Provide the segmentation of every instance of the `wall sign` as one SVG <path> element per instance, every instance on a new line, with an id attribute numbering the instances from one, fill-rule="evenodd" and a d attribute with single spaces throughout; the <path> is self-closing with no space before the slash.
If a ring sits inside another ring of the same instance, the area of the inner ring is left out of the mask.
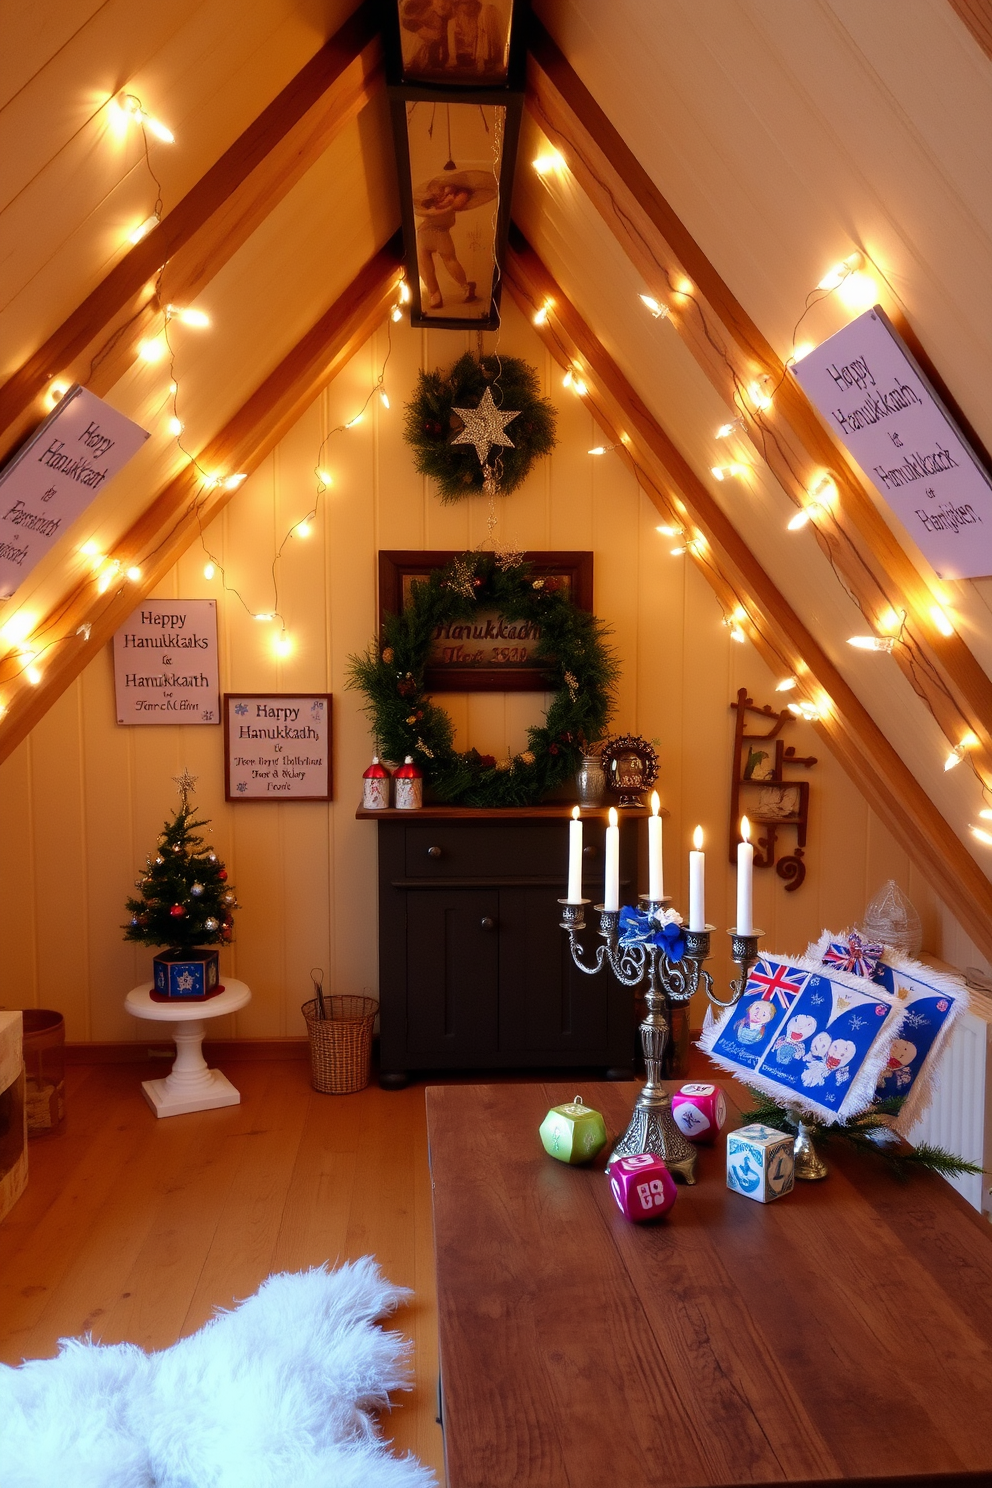
<path id="1" fill-rule="evenodd" d="M 476 614 L 471 620 L 437 627 L 424 677 L 425 687 L 435 692 L 548 690 L 547 673 L 534 654 L 541 633 L 528 622 L 510 621 L 494 611 Z M 408 601 L 412 584 L 451 562 L 459 554 L 455 551 L 396 550 L 379 552 L 379 631 L 386 613 L 400 613 Z M 525 552 L 524 556 L 536 576 L 554 580 L 581 609 L 593 610 L 593 553 L 584 551 Z"/>
<path id="2" fill-rule="evenodd" d="M 114 661 L 118 724 L 216 724 L 220 722 L 216 600 L 177 600 L 147 599 L 114 635 Z"/>
<path id="3" fill-rule="evenodd" d="M 907 529 L 942 579 L 992 576 L 992 482 L 967 439 L 880 306 L 874 306 L 801 359 L 793 369 L 795 377 L 827 423 Z"/>
<path id="4" fill-rule="evenodd" d="M 331 801 L 331 694 L 224 694 L 225 786 L 227 801 Z"/>
<path id="5" fill-rule="evenodd" d="M 89 391 L 77 385 L 69 389 L 53 411 L 0 473 L 0 601 L 12 595 L 20 584 L 148 438 L 148 433 Z"/>

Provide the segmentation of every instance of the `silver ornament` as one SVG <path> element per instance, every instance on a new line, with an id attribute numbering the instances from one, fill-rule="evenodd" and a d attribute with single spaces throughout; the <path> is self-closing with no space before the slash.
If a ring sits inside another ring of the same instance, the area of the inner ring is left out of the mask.
<path id="1" fill-rule="evenodd" d="M 154 861 L 157 866 L 162 866 L 165 860 L 161 855 L 157 855 Z"/>
<path id="2" fill-rule="evenodd" d="M 191 896 L 200 897 L 204 892 L 204 885 L 198 882 L 191 884 L 190 891 Z"/>
<path id="3" fill-rule="evenodd" d="M 232 892 L 228 892 L 223 895 L 223 902 L 229 904 L 233 904 L 234 900 L 234 895 Z"/>
<path id="4" fill-rule="evenodd" d="M 209 932 L 216 931 L 220 923 L 214 918 L 209 916 L 204 923 L 204 928 Z"/>
<path id="5" fill-rule="evenodd" d="M 211 850 L 207 855 L 208 860 L 212 863 L 217 861 L 216 854 Z"/>
<path id="6" fill-rule="evenodd" d="M 452 409 L 465 424 L 464 429 L 451 440 L 451 444 L 467 444 L 475 446 L 480 465 L 485 466 L 492 445 L 514 448 L 513 442 L 504 432 L 506 425 L 519 415 L 519 410 L 505 412 L 497 408 L 493 401 L 491 389 L 487 387 L 476 409 L 456 408 Z"/>

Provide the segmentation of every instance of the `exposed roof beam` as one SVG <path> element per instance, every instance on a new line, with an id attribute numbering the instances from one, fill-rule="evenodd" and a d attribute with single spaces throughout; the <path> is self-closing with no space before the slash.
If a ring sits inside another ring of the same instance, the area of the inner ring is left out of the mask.
<path id="1" fill-rule="evenodd" d="M 735 415 L 743 414 L 748 436 L 785 491 L 799 505 L 826 468 L 834 475 L 840 496 L 831 517 L 814 521 L 817 539 L 870 621 L 877 624 L 890 607 L 908 618 L 893 658 L 955 746 L 972 729 L 982 742 L 971 756 L 985 779 L 992 783 L 992 682 L 959 635 L 942 636 L 931 614 L 936 598 L 883 519 L 858 474 L 821 423 L 811 404 L 542 26 L 535 19 L 529 56 L 527 106 L 541 129 L 555 145 L 652 294 L 671 309 L 670 323 Z M 771 410 L 756 411 L 744 390 L 764 373 L 778 387 Z M 678 295 L 680 284 L 690 281 L 692 295 Z"/>
<path id="2" fill-rule="evenodd" d="M 155 279 L 164 264 L 166 297 L 177 303 L 197 295 L 326 149 L 334 135 L 362 109 L 381 82 L 381 51 L 374 0 L 366 0 L 156 227 L 128 252 L 48 340 L 0 388 L 0 459 L 45 415 L 41 397 L 54 376 L 85 383 L 97 395 L 110 389 L 133 359 L 140 339 L 161 324 L 155 301 Z M 91 373 L 90 362 L 95 355 L 101 358 Z"/>
<path id="3" fill-rule="evenodd" d="M 689 537 L 701 532 L 706 544 L 693 556 L 725 607 L 739 603 L 748 615 L 742 627 L 773 670 L 812 680 L 827 692 L 831 705 L 817 726 L 843 767 L 943 901 L 948 904 L 985 955 L 992 955 L 992 885 L 834 665 L 767 574 L 708 489 L 697 476 L 527 242 L 514 231 L 505 276 L 508 288 L 529 315 L 551 300 L 555 309 L 537 329 L 562 367 L 580 364 L 593 415 L 611 437 L 660 511 L 686 529 Z"/>
<path id="4" fill-rule="evenodd" d="M 0 723 L 0 761 L 6 758 L 235 493 L 222 487 L 207 488 L 191 464 L 159 491 L 141 516 L 115 546 L 112 555 L 124 569 L 139 566 L 142 574 L 137 583 L 121 579 L 114 589 L 99 595 L 93 577 L 83 578 L 36 629 L 28 643 L 36 652 L 41 681 L 33 686 L 25 674 L 25 662 L 13 653 L 0 662 L 0 673 L 6 710 Z M 381 322 L 393 302 L 403 271 L 398 234 L 364 266 L 353 282 L 197 456 L 198 464 L 208 470 L 251 473 Z"/>
<path id="5" fill-rule="evenodd" d="M 951 7 L 987 56 L 992 60 L 992 0 L 949 0 Z"/>

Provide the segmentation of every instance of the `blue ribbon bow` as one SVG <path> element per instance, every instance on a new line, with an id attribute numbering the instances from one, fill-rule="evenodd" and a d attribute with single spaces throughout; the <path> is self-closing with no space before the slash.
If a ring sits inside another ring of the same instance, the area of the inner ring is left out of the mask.
<path id="1" fill-rule="evenodd" d="M 619 925 L 620 931 L 619 945 L 624 948 L 640 945 L 652 944 L 661 948 L 669 961 L 677 963 L 682 959 L 685 952 L 686 944 L 682 928 L 678 923 L 672 922 L 661 925 L 646 912 L 627 906 L 620 909 Z"/>

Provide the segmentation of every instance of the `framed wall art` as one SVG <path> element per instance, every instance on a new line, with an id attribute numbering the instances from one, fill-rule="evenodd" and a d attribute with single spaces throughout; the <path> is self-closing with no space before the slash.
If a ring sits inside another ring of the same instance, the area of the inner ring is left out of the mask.
<path id="1" fill-rule="evenodd" d="M 330 801 L 332 797 L 332 769 L 331 694 L 224 694 L 225 792 L 226 801 Z"/>
<path id="2" fill-rule="evenodd" d="M 387 81 L 398 170 L 408 282 L 412 294 L 411 321 L 414 326 L 495 328 L 499 322 L 498 305 L 502 263 L 508 237 L 513 176 L 524 94 L 526 0 L 382 0 Z"/>
<path id="3" fill-rule="evenodd" d="M 432 692 L 519 691 L 547 691 L 549 683 L 546 672 L 534 655 L 541 631 L 533 625 L 482 610 L 470 620 L 438 626 L 424 678 L 425 688 Z M 460 556 L 456 551 L 381 551 L 379 555 L 379 631 L 386 613 L 400 613 L 408 600 L 412 585 Z M 593 553 L 581 551 L 536 551 L 523 554 L 535 577 L 561 586 L 580 609 L 593 611 Z"/>

